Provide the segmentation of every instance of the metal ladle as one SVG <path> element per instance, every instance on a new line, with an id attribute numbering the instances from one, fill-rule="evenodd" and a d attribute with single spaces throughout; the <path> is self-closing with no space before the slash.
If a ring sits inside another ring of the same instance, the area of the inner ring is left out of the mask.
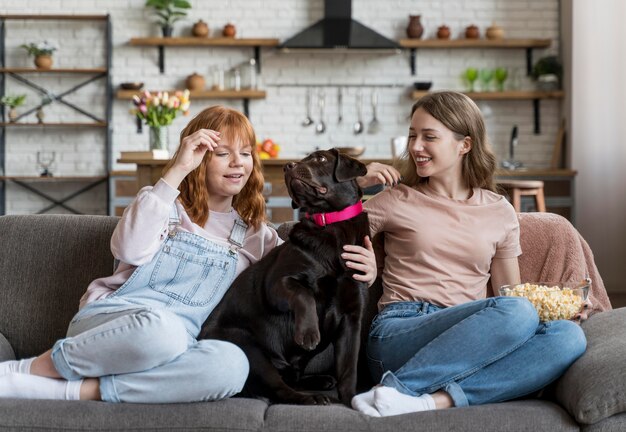
<path id="1" fill-rule="evenodd" d="M 362 91 L 359 89 L 356 94 L 356 100 L 357 120 L 353 126 L 353 133 L 356 135 L 362 133 L 364 128 L 362 120 Z"/>
<path id="2" fill-rule="evenodd" d="M 308 86 L 306 92 L 305 96 L 306 114 L 306 118 L 302 121 L 301 125 L 304 127 L 308 127 L 314 123 L 314 121 L 311 117 L 311 90 Z"/>
<path id="3" fill-rule="evenodd" d="M 326 128 L 326 126 L 324 120 L 325 97 L 325 96 L 324 92 L 320 90 L 318 94 L 318 104 L 320 112 L 320 117 L 318 122 L 315 127 L 315 130 L 316 134 L 321 134 L 325 132 Z"/>

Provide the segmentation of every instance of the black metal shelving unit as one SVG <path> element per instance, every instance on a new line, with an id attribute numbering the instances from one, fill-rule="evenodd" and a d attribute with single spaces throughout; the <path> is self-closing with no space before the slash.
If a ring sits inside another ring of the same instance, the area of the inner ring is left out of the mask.
<path id="1" fill-rule="evenodd" d="M 94 187 L 105 182 L 107 183 L 106 196 L 106 210 L 111 215 L 111 183 L 110 174 L 113 165 L 112 154 L 112 103 L 113 95 L 110 71 L 112 66 L 112 29 L 110 15 L 58 15 L 2 14 L 0 18 L 0 98 L 6 94 L 7 76 L 37 91 L 46 97 L 46 101 L 20 115 L 14 123 L 7 123 L 2 109 L 0 127 L 0 216 L 6 212 L 6 183 L 11 182 L 51 202 L 51 204 L 42 209 L 39 213 L 44 213 L 58 206 L 77 214 L 81 212 L 65 204 L 69 200 L 90 190 Z M 6 176 L 6 149 L 7 129 L 13 127 L 31 127 L 78 128 L 91 127 L 104 129 L 105 137 L 105 154 L 106 174 L 97 176 L 39 178 L 30 176 Z M 8 20 L 43 21 L 73 21 L 100 22 L 104 25 L 105 43 L 105 68 L 55 68 L 47 70 L 32 68 L 14 68 L 6 67 L 6 24 Z M 64 97 L 77 91 L 88 84 L 99 80 L 105 80 L 105 118 L 101 118 L 64 99 Z M 20 119 L 31 114 L 41 107 L 54 102 L 62 104 L 89 118 L 89 122 L 47 123 L 27 123 L 19 122 Z M 87 79 L 83 80 L 73 87 L 60 93 L 55 93 L 39 85 L 35 81 L 24 76 L 34 73 L 87 75 Z M 40 191 L 35 185 L 48 183 L 76 182 L 86 183 L 83 187 L 61 199 L 56 199 Z"/>

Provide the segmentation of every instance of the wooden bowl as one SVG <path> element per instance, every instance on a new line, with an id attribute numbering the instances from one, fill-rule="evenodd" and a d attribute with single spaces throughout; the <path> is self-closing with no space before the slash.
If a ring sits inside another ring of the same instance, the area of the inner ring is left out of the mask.
<path id="1" fill-rule="evenodd" d="M 120 87 L 125 90 L 139 90 L 143 87 L 144 83 L 140 82 L 125 82 L 120 84 Z"/>
<path id="2" fill-rule="evenodd" d="M 361 147 L 337 147 L 338 151 L 352 157 L 357 157 L 363 154 L 365 150 L 365 147 L 359 146 Z"/>

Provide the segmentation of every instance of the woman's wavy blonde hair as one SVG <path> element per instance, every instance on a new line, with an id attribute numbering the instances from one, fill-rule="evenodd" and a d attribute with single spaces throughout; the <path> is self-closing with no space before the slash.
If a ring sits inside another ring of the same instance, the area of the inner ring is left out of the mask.
<path id="1" fill-rule="evenodd" d="M 451 91 L 440 91 L 431 93 L 419 99 L 413 106 L 411 112 L 411 119 L 417 109 L 421 108 L 454 133 L 456 139 L 460 140 L 468 136 L 471 140 L 471 150 L 462 157 L 462 177 L 469 188 L 479 187 L 496 192 L 495 182 L 493 178 L 496 167 L 496 158 L 488 143 L 483 116 L 475 103 L 468 97 L 462 93 Z M 403 177 L 403 183 L 412 186 L 428 181 L 428 178 L 421 178 L 417 173 L 415 162 L 409 153 L 408 145 L 397 166 Z"/>
<path id="2" fill-rule="evenodd" d="M 260 159 L 256 150 L 256 136 L 250 121 L 239 111 L 223 106 L 213 106 L 205 109 L 193 118 L 182 131 L 180 137 L 180 142 L 186 137 L 201 129 L 209 129 L 221 132 L 222 138 L 249 144 L 251 148 L 253 167 L 250 177 L 239 194 L 235 195 L 233 199 L 233 207 L 246 222 L 258 228 L 260 224 L 266 220 L 266 212 L 265 201 L 262 194 L 264 181 Z M 199 166 L 186 176 L 180 186 L 180 200 L 192 221 L 200 226 L 204 226 L 209 219 L 209 195 L 206 177 L 209 162 L 213 156 L 213 152 L 207 152 Z M 164 169 L 163 174 L 172 167 L 180 148 L 179 143 L 179 148 Z"/>

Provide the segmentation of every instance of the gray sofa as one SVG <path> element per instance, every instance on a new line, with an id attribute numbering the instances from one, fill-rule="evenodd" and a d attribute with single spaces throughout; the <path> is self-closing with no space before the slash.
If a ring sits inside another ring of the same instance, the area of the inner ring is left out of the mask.
<path id="1" fill-rule="evenodd" d="M 381 418 L 370 418 L 341 405 L 320 407 L 308 406 L 269 405 L 263 400 L 235 398 L 218 402 L 164 405 L 0 399 L 0 431 L 26 430 L 49 431 L 57 430 L 90 431 L 101 430 L 222 431 L 426 431 L 521 431 L 622 431 L 626 428 L 626 394 L 626 310 L 619 309 L 595 314 L 583 326 L 588 338 L 588 350 L 558 382 L 546 389 L 542 396 L 503 403 Z M 77 309 L 78 300 L 91 280 L 111 274 L 113 262 L 109 247 L 109 240 L 118 218 L 102 216 L 25 215 L 0 217 L 0 360 L 33 356 L 51 347 L 54 341 L 63 336 L 69 321 Z M 362 389 L 370 385 L 368 371 L 361 370 L 359 377 Z M 321 358 L 314 367 L 321 370 L 328 366 L 327 359 Z M 367 320 L 375 313 L 375 297 L 370 305 Z M 374 296 L 381 291 L 378 282 L 373 288 Z M 546 218 L 546 231 L 552 230 Z"/>

